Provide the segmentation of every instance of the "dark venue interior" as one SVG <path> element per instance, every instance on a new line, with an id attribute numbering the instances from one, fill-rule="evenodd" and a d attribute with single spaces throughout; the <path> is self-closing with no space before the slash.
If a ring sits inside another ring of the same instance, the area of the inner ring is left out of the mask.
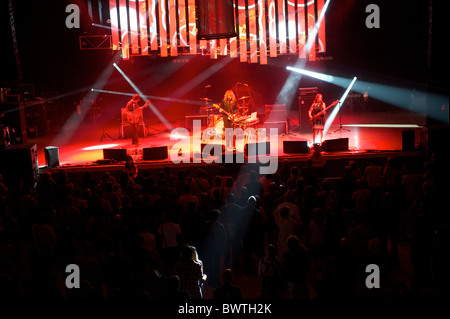
<path id="1" fill-rule="evenodd" d="M 443 1 L 333 0 L 240 0 L 218 1 L 173 0 L 112 0 L 30 1 L 7 0 L 0 3 L 3 65 L 0 79 L 0 298 L 30 298 L 42 300 L 173 300 L 184 303 L 202 299 L 240 303 L 250 300 L 267 303 L 290 299 L 306 303 L 331 300 L 427 300 L 448 295 L 450 261 L 448 123 L 448 53 Z"/>

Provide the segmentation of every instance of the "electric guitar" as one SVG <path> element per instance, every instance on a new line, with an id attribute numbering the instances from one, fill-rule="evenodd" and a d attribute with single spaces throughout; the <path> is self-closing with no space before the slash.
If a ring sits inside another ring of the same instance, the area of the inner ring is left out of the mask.
<path id="1" fill-rule="evenodd" d="M 334 106 L 339 103 L 339 100 L 337 100 L 335 101 L 323 110 L 314 115 L 315 116 L 310 117 L 310 123 L 312 123 L 323 114 L 330 108 Z"/>
<path id="2" fill-rule="evenodd" d="M 150 99 L 142 106 L 139 106 L 133 109 L 133 111 L 129 112 L 128 113 L 128 122 L 133 125 L 138 124 L 141 120 L 143 116 L 142 114 L 142 110 L 147 107 L 148 107 L 149 103 L 151 102 Z"/>
<path id="3" fill-rule="evenodd" d="M 218 109 L 222 112 L 227 115 L 229 120 L 233 121 L 234 124 L 235 120 L 235 115 L 230 113 L 226 111 L 217 104 L 213 104 L 214 107 Z"/>

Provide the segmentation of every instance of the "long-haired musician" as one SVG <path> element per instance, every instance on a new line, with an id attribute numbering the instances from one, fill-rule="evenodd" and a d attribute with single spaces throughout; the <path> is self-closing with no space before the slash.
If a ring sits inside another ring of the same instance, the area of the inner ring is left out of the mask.
<path id="1" fill-rule="evenodd" d="M 147 107 L 150 102 L 150 100 L 147 101 L 144 105 L 140 106 L 139 103 L 142 100 L 139 94 L 135 94 L 128 102 L 126 106 L 126 110 L 128 114 L 128 121 L 132 126 L 132 143 L 134 144 L 138 144 L 138 135 L 137 130 L 139 122 L 140 115 L 137 113 L 140 113 L 143 109 Z"/>
<path id="2" fill-rule="evenodd" d="M 322 94 L 317 94 L 314 101 L 309 110 L 309 111 L 308 115 L 313 128 L 313 144 L 316 144 L 316 136 L 319 132 L 320 136 L 319 144 L 321 144 L 323 139 L 324 120 L 325 114 L 326 105 L 323 101 L 323 99 Z M 322 114 L 318 115 L 318 114 L 322 112 Z"/>
<path id="3" fill-rule="evenodd" d="M 234 128 L 234 123 L 232 119 L 231 119 L 229 115 L 234 115 L 236 112 L 236 98 L 234 92 L 231 90 L 227 90 L 224 95 L 224 97 L 222 101 L 220 106 L 222 113 L 222 117 L 224 122 L 225 134 L 225 138 L 227 145 L 226 144 L 227 149 L 232 149 L 233 147 L 233 140 L 232 136 L 228 138 L 227 137 L 227 128 Z M 229 129 L 228 131 L 232 133 Z"/>

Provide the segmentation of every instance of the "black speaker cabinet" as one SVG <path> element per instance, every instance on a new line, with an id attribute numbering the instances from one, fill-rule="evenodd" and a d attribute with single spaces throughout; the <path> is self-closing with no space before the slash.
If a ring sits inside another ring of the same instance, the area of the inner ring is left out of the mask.
<path id="1" fill-rule="evenodd" d="M 103 158 L 106 159 L 112 159 L 118 161 L 126 161 L 127 154 L 127 150 L 125 149 L 103 149 Z"/>
<path id="2" fill-rule="evenodd" d="M 27 128 L 27 133 L 29 137 L 44 136 L 47 132 L 47 119 L 46 110 L 44 106 L 44 102 L 40 101 L 26 101 L 25 104 L 25 120 Z"/>
<path id="3" fill-rule="evenodd" d="M 7 185 L 12 186 L 20 180 L 25 184 L 30 186 L 34 189 L 37 184 L 39 176 L 39 170 L 37 150 L 37 144 L 15 144 L 17 145 L 12 145 L 5 149 L 0 150 L 0 174 L 2 174 L 4 181 Z"/>
<path id="4" fill-rule="evenodd" d="M 265 111 L 266 121 L 275 122 L 283 122 L 287 120 L 286 104 L 277 104 L 275 105 L 265 105 Z"/>
<path id="5" fill-rule="evenodd" d="M 338 139 L 334 139 L 326 140 L 322 143 L 322 149 L 326 152 L 341 151 L 348 150 L 349 140 L 348 138 L 342 138 Z"/>
<path id="6" fill-rule="evenodd" d="M 299 129 L 300 133 L 312 133 L 312 127 L 309 121 L 309 117 L 308 113 L 310 108 L 313 103 L 317 93 L 318 93 L 318 87 L 312 87 L 310 88 L 299 88 L 299 109 L 298 107 L 299 112 L 298 117 L 299 115 Z"/>
<path id="7" fill-rule="evenodd" d="M 48 146 L 44 148 L 44 152 L 46 164 L 48 168 L 52 168 L 60 166 L 59 165 L 59 148 L 54 146 Z"/>
<path id="8" fill-rule="evenodd" d="M 307 141 L 289 141 L 285 140 L 284 142 L 283 140 L 283 152 L 287 154 L 298 153 L 309 153 L 309 149 Z"/>
<path id="9" fill-rule="evenodd" d="M 124 138 L 131 138 L 132 136 L 133 131 L 133 127 L 130 125 L 122 125 L 121 128 L 121 137 Z M 139 124 L 137 127 L 138 138 L 139 137 L 145 137 L 145 128 L 144 124 Z"/>
<path id="10" fill-rule="evenodd" d="M 271 128 L 276 128 L 278 133 L 278 135 L 283 134 L 288 134 L 288 126 L 287 121 L 272 122 L 266 121 L 265 124 L 265 126 L 267 134 L 269 134 Z"/>
<path id="11" fill-rule="evenodd" d="M 193 129 L 193 121 L 195 120 L 199 120 L 201 123 L 201 127 L 202 129 L 206 127 L 208 125 L 207 121 L 208 119 L 208 115 L 191 115 L 189 116 L 185 116 L 185 125 L 186 129 L 191 130 Z"/>
<path id="12" fill-rule="evenodd" d="M 415 150 L 415 131 L 413 130 L 404 130 L 402 133 L 402 150 L 407 151 L 411 151 Z"/>
<path id="13" fill-rule="evenodd" d="M 162 147 L 143 148 L 143 159 L 146 160 L 158 160 L 167 159 L 168 157 L 168 147 L 166 146 L 160 146 Z"/>

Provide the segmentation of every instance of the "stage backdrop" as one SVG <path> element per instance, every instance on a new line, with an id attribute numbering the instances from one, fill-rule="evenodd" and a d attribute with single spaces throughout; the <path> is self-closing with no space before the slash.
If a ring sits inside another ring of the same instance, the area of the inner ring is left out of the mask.
<path id="1" fill-rule="evenodd" d="M 326 51 L 325 30 L 325 17 L 319 27 L 316 39 L 309 50 L 304 47 L 324 7 L 325 0 L 229 0 L 225 1 L 201 0 L 109 0 L 111 34 L 113 50 L 122 50 L 122 59 L 129 59 L 131 55 L 141 55 L 158 54 L 162 57 L 186 54 L 197 54 L 208 55 L 213 59 L 221 55 L 235 58 L 240 57 L 240 61 L 245 62 L 267 64 L 268 57 L 274 58 L 280 55 L 297 55 L 301 58 L 316 60 L 316 53 Z"/>

